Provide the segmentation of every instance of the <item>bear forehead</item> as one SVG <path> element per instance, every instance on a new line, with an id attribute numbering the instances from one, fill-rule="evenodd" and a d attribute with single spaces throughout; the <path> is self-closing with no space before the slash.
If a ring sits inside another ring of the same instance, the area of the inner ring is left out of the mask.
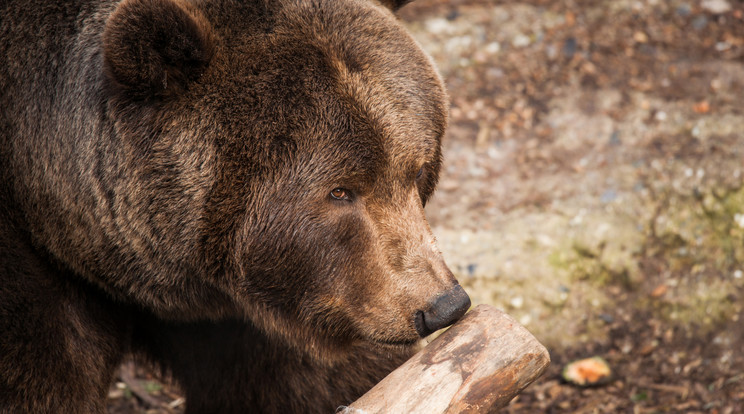
<path id="1" fill-rule="evenodd" d="M 397 21 L 389 10 L 370 1 L 343 0 L 323 1 L 297 0 L 255 4 L 239 13 L 218 13 L 205 4 L 205 13 L 214 24 L 222 43 L 219 69 L 213 75 L 219 87 L 218 98 L 234 117 L 228 121 L 234 124 L 238 117 L 256 134 L 286 139 L 299 131 L 315 133 L 317 140 L 344 141 L 355 147 L 380 147 L 397 166 L 435 156 L 447 121 L 446 99 L 441 81 L 430 60 Z M 264 133 L 255 129 L 265 125 Z"/>

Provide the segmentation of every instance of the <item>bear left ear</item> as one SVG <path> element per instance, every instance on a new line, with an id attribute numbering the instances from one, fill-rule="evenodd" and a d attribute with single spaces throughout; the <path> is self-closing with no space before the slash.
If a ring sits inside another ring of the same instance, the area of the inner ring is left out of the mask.
<path id="1" fill-rule="evenodd" d="M 389 8 L 393 11 L 396 11 L 405 5 L 411 2 L 413 0 L 379 0 L 383 5 Z"/>
<path id="2" fill-rule="evenodd" d="M 103 38 L 104 67 L 110 79 L 130 94 L 140 97 L 161 95 L 186 87 L 204 71 L 214 53 L 215 45 L 211 27 L 204 17 L 196 11 L 177 3 L 177 0 L 123 0 L 106 22 Z"/>

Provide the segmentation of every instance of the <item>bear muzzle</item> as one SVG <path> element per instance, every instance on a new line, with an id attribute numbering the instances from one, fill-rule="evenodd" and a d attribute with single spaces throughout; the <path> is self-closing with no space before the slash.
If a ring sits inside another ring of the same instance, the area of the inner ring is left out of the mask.
<path id="1" fill-rule="evenodd" d="M 444 294 L 439 296 L 431 302 L 428 309 L 416 312 L 414 322 L 416 330 L 422 338 L 427 336 L 436 331 L 452 324 L 465 314 L 472 304 L 469 296 L 461 286 L 457 284 L 450 290 Z"/>

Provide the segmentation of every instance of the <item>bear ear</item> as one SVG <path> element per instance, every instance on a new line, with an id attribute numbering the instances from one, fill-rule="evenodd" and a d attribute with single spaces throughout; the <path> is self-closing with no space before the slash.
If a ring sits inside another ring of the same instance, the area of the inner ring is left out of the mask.
<path id="1" fill-rule="evenodd" d="M 397 11 L 402 7 L 414 0 L 380 0 L 380 2 L 384 6 L 388 8 L 393 11 Z"/>
<path id="2" fill-rule="evenodd" d="M 396 11 L 405 5 L 411 2 L 413 0 L 379 0 L 383 5 L 389 8 L 393 11 Z"/>
<path id="3" fill-rule="evenodd" d="M 140 97 L 161 95 L 184 88 L 204 71 L 214 53 L 215 45 L 211 27 L 204 17 L 196 11 L 179 4 L 174 0 L 123 0 L 109 18 L 104 29 L 103 40 L 104 68 L 109 78 L 131 95 Z"/>

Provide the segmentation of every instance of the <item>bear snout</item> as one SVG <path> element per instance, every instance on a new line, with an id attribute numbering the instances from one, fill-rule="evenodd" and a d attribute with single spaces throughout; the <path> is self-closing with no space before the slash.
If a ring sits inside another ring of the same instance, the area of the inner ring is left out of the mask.
<path id="1" fill-rule="evenodd" d="M 427 336 L 436 331 L 452 324 L 465 314 L 471 305 L 471 301 L 468 295 L 458 283 L 449 291 L 433 300 L 427 310 L 418 311 L 415 316 L 415 326 L 418 333 L 422 338 Z"/>

